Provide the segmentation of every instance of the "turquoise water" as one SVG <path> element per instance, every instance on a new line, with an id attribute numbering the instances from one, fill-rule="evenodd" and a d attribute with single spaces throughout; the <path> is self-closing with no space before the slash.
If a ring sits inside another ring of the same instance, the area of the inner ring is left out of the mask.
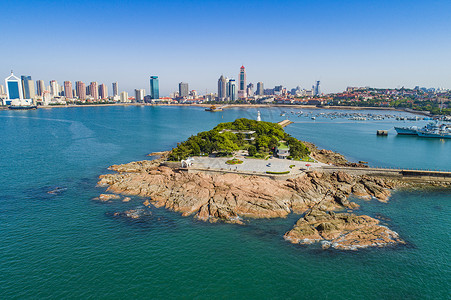
<path id="1" fill-rule="evenodd" d="M 114 212 L 142 206 L 142 199 L 134 198 L 129 203 L 115 202 L 104 204 L 91 200 L 105 189 L 95 187 L 98 175 L 107 172 L 108 165 L 143 159 L 148 152 L 169 149 L 196 132 L 213 128 L 217 123 L 243 117 L 255 118 L 257 109 L 229 109 L 219 113 L 207 113 L 200 108 L 178 107 L 92 107 L 88 108 L 55 108 L 24 112 L 0 111 L 0 165 L 2 178 L 0 184 L 0 298 L 173 298 L 306 298 L 347 299 L 351 298 L 384 299 L 449 299 L 450 292 L 451 268 L 449 259 L 451 194 L 449 190 L 398 191 L 394 193 L 388 204 L 359 200 L 362 213 L 381 218 L 407 241 L 406 246 L 349 252 L 330 250 L 324 251 L 315 246 L 293 245 L 283 240 L 282 235 L 292 227 L 298 216 L 274 220 L 254 220 L 245 226 L 203 223 L 163 209 L 150 208 L 151 215 L 137 222 L 113 216 Z M 296 137 L 345 154 L 351 160 L 366 160 L 372 165 L 451 170 L 451 141 L 398 137 L 391 130 L 388 137 L 376 137 L 376 129 L 389 129 L 398 124 L 422 124 L 426 122 L 372 121 L 358 121 L 290 117 L 296 122 L 285 129 Z M 263 120 L 281 121 L 280 109 L 261 109 Z M 46 193 L 56 187 L 64 188 L 55 195 Z"/>

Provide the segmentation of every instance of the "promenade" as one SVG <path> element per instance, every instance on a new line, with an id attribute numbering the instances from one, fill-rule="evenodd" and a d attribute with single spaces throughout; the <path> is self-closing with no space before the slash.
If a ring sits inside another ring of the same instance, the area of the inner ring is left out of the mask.
<path id="1" fill-rule="evenodd" d="M 447 171 L 423 170 L 392 169 L 388 168 L 370 168 L 348 167 L 330 165 L 319 162 L 308 162 L 271 158 L 266 160 L 262 159 L 256 159 L 237 156 L 244 163 L 235 165 L 228 165 L 226 162 L 232 158 L 218 157 L 194 157 L 193 165 L 187 168 L 188 172 L 226 173 L 236 173 L 244 175 L 250 175 L 268 177 L 276 179 L 284 179 L 296 177 L 304 172 L 317 171 L 330 173 L 342 171 L 352 175 L 360 176 L 365 175 L 381 177 L 387 177 L 400 180 L 422 183 L 437 182 L 451 184 L 451 172 Z M 273 173 L 286 172 L 290 172 L 286 174 L 270 174 Z"/>

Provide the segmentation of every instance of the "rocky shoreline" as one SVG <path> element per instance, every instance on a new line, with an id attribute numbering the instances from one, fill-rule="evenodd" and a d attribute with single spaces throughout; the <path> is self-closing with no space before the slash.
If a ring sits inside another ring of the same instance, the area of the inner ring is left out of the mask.
<path id="1" fill-rule="evenodd" d="M 397 233 L 380 224 L 380 220 L 367 216 L 359 216 L 355 214 L 335 211 L 352 210 L 360 206 L 349 200 L 349 196 L 354 195 L 368 200 L 373 198 L 384 202 L 388 201 L 391 189 L 407 185 L 400 181 L 367 176 L 350 175 L 344 172 L 336 172 L 331 174 L 314 171 L 306 172 L 294 178 L 279 180 L 258 176 L 247 176 L 231 173 L 210 175 L 202 172 L 192 173 L 182 169 L 166 166 L 164 162 L 166 155 L 158 153 L 163 157 L 151 161 L 147 160 L 112 166 L 113 174 L 101 175 L 98 185 L 107 188 L 107 192 L 115 194 L 134 195 L 149 198 L 144 204 L 168 209 L 180 213 L 184 216 L 193 216 L 200 220 L 212 222 L 222 221 L 230 223 L 243 224 L 254 218 L 274 218 L 285 217 L 292 212 L 302 216 L 292 229 L 283 236 L 286 240 L 293 243 L 306 244 L 320 242 L 323 248 L 330 247 L 345 250 L 354 250 L 367 247 L 379 247 L 404 243 Z M 115 196 L 108 196 L 106 201 L 114 200 Z"/>

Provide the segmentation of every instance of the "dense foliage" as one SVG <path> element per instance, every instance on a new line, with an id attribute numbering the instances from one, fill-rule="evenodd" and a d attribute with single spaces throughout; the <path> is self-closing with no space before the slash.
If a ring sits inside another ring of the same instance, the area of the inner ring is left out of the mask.
<path id="1" fill-rule="evenodd" d="M 251 120 L 242 118 L 234 121 L 235 122 L 222 123 L 218 125 L 212 130 L 200 133 L 195 136 L 191 136 L 186 142 L 179 143 L 177 147 L 173 149 L 168 160 L 179 161 L 190 156 L 208 155 L 214 153 L 219 156 L 229 155 L 233 152 L 239 150 L 248 150 L 250 156 L 257 157 L 264 157 L 273 153 L 280 141 L 284 140 L 290 146 L 290 155 L 292 159 L 301 159 L 308 155 L 310 152 L 306 146 L 296 139 L 285 133 L 281 126 L 274 123 Z M 245 134 L 250 131 L 256 131 L 252 134 Z"/>

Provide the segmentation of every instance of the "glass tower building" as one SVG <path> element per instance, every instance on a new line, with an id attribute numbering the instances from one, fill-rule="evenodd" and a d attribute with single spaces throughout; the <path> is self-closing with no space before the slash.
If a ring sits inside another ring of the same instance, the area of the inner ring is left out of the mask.
<path id="1" fill-rule="evenodd" d="M 30 99 L 34 97 L 35 97 L 35 92 L 34 83 L 32 80 L 31 76 L 21 76 L 22 85 L 23 89 L 23 97 L 26 99 Z"/>
<path id="2" fill-rule="evenodd" d="M 150 76 L 150 93 L 151 99 L 159 99 L 159 83 L 158 76 Z"/>
<path id="3" fill-rule="evenodd" d="M 5 79 L 5 81 L 7 92 L 7 99 L 23 99 L 22 91 L 22 87 L 20 79 L 14 76 L 12 72 L 11 71 L 11 75 Z"/>

